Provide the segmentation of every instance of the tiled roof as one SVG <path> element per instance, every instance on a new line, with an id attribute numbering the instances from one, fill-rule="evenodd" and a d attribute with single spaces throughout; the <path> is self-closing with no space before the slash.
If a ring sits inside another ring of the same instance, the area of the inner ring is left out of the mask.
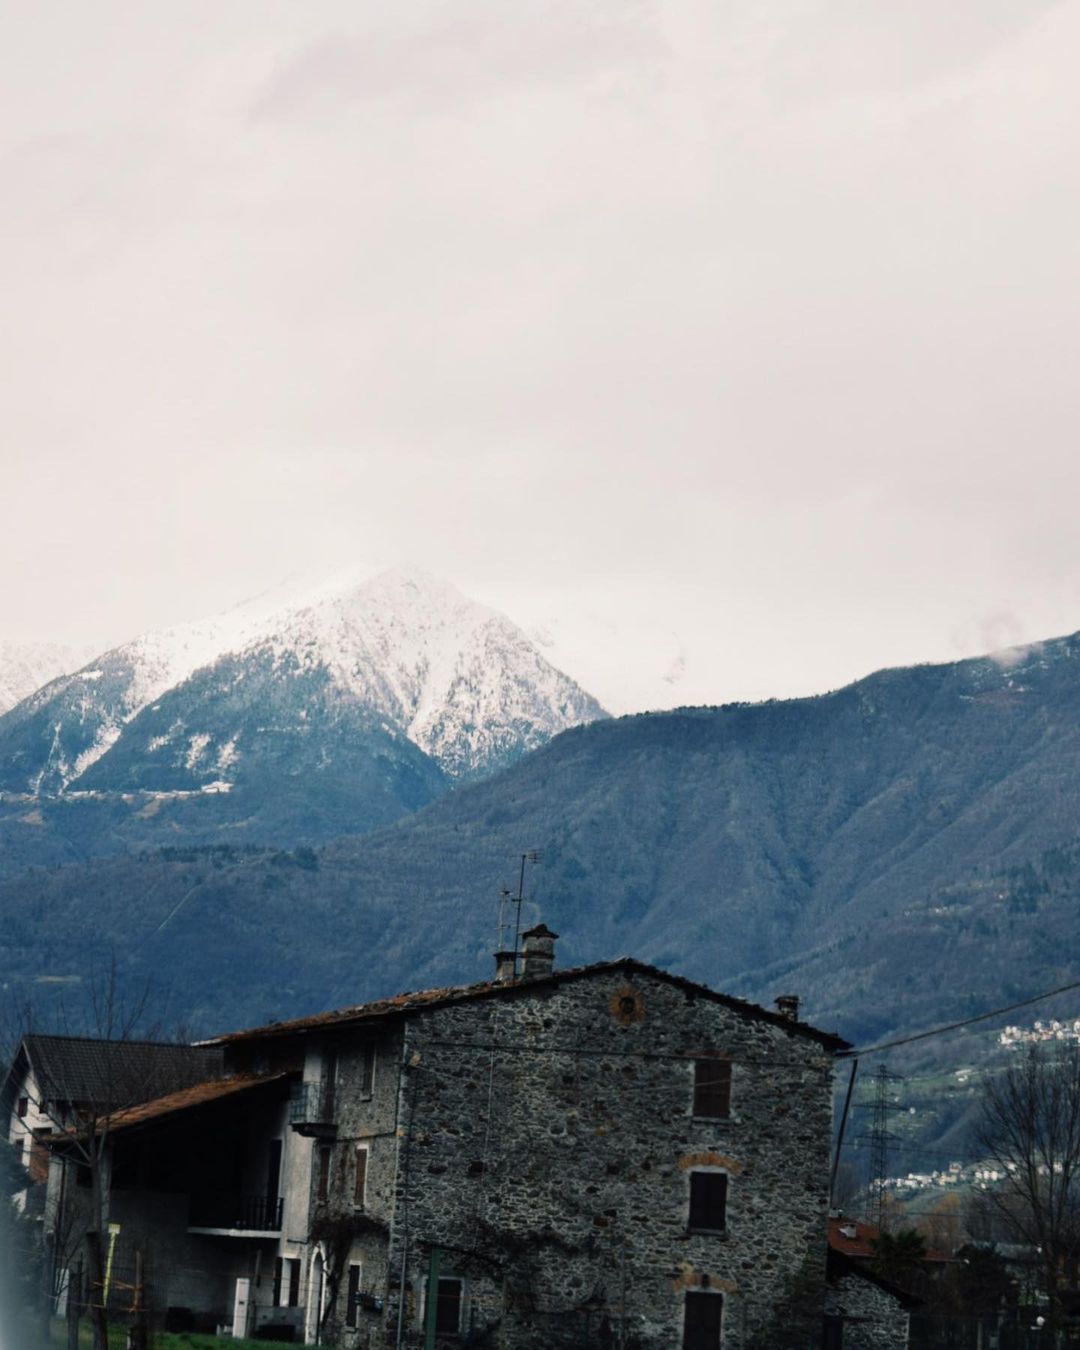
<path id="1" fill-rule="evenodd" d="M 210 1078 L 222 1071 L 223 1053 L 214 1047 L 143 1041 L 115 1041 L 63 1036 L 28 1034 L 22 1043 L 44 1100 L 110 1108 L 143 1101 Z"/>
<path id="2" fill-rule="evenodd" d="M 744 1000 L 720 993 L 702 985 L 626 956 L 613 961 L 554 971 L 551 975 L 503 981 L 489 981 L 463 986 L 451 986 L 399 994 L 389 998 L 222 1035 L 204 1043 L 208 1045 L 227 1045 L 257 1039 L 304 1033 L 344 1025 L 378 1022 L 441 1005 L 493 997 L 510 997 L 522 991 L 618 971 L 648 975 L 679 987 L 697 997 L 706 998 L 756 1020 L 763 1020 L 788 1032 L 815 1040 L 833 1052 L 850 1048 L 849 1043 L 833 1033 L 824 1032 L 804 1022 L 798 1022 Z"/>
<path id="3" fill-rule="evenodd" d="M 112 1116 L 108 1126 L 111 1132 L 133 1128 L 174 1114 L 205 1105 L 291 1077 L 288 1071 L 261 1076 L 236 1076 L 199 1083 L 119 1112 Z"/>
<path id="4" fill-rule="evenodd" d="M 874 1254 L 873 1244 L 880 1238 L 881 1230 L 877 1227 L 858 1219 L 843 1217 L 830 1217 L 828 1227 L 828 1242 L 831 1249 L 847 1257 L 857 1260 L 871 1258 Z M 949 1262 L 951 1257 L 932 1249 L 928 1249 L 924 1258 L 928 1262 Z"/>

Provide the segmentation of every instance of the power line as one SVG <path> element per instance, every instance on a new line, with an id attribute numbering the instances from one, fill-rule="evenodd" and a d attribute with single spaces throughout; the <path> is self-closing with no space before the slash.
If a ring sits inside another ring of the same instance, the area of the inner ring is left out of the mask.
<path id="1" fill-rule="evenodd" d="M 838 1060 L 873 1054 L 949 1033 L 1034 1004 L 1064 993 L 1080 990 L 1080 980 L 1066 985 L 972 1017 L 919 1033 L 885 1042 L 865 1048 L 855 1048 L 837 1053 Z"/>

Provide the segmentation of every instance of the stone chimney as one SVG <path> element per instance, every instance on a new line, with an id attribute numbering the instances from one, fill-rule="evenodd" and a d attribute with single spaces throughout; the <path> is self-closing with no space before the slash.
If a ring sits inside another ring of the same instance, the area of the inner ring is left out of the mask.
<path id="1" fill-rule="evenodd" d="M 495 953 L 496 968 L 495 973 L 495 982 L 503 983 L 512 981 L 516 974 L 516 952 L 503 950 Z"/>
<path id="2" fill-rule="evenodd" d="M 522 935 L 523 973 L 524 978 L 546 977 L 552 973 L 554 958 L 554 944 L 558 936 L 542 923 Z"/>
<path id="3" fill-rule="evenodd" d="M 775 1005 L 779 1015 L 789 1021 L 797 1022 L 800 1002 L 799 996 L 790 994 L 778 996 L 775 1000 Z"/>

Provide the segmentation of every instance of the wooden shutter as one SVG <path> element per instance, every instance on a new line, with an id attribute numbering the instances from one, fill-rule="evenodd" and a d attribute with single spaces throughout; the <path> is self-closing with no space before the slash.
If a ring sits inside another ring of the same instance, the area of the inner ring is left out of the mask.
<path id="1" fill-rule="evenodd" d="M 361 1267 L 354 1263 L 349 1265 L 348 1272 L 346 1319 L 346 1325 L 354 1329 L 357 1325 L 357 1314 Z"/>
<path id="2" fill-rule="evenodd" d="M 288 1298 L 288 1307 L 299 1307 L 301 1262 L 299 1258 L 292 1258 L 288 1260 L 289 1269 Z"/>
<path id="3" fill-rule="evenodd" d="M 317 1200 L 324 1203 L 328 1198 L 331 1158 L 331 1147 L 322 1144 L 318 1149 Z"/>
<path id="4" fill-rule="evenodd" d="M 366 1188 L 366 1177 L 368 1158 L 368 1151 L 366 1147 L 358 1146 L 355 1151 L 356 1165 L 356 1173 L 354 1195 L 354 1205 L 359 1208 L 363 1208 L 365 1204 Z"/>
<path id="5" fill-rule="evenodd" d="M 693 1113 L 694 1117 L 713 1118 L 727 1118 L 730 1114 L 732 1065 L 729 1059 L 696 1059 L 694 1067 L 694 1092 Z"/>

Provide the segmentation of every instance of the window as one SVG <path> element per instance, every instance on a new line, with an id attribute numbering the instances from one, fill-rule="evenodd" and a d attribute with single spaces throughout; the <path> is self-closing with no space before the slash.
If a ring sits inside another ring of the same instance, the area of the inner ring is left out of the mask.
<path id="1" fill-rule="evenodd" d="M 360 1091 L 362 1095 L 370 1096 L 373 1089 L 374 1068 L 375 1060 L 375 1047 L 373 1043 L 369 1043 L 361 1048 L 362 1059 L 361 1066 Z"/>
<path id="2" fill-rule="evenodd" d="M 347 1327 L 356 1328 L 358 1319 L 357 1315 L 360 1286 L 361 1266 L 356 1263 L 350 1263 L 348 1270 L 347 1295 L 347 1302 L 345 1322 Z"/>
<path id="3" fill-rule="evenodd" d="M 355 1150 L 356 1168 L 354 1195 L 354 1207 L 363 1208 L 365 1204 L 368 1155 L 368 1146 L 358 1145 Z"/>
<path id="4" fill-rule="evenodd" d="M 728 1177 L 724 1172 L 694 1171 L 690 1173 L 690 1199 L 688 1227 L 690 1231 L 718 1232 L 726 1229 L 726 1208 Z"/>
<path id="5" fill-rule="evenodd" d="M 320 1145 L 317 1152 L 317 1201 L 326 1202 L 328 1198 L 331 1160 L 331 1148 L 327 1145 Z"/>
<path id="6" fill-rule="evenodd" d="M 277 1257 L 274 1266 L 272 1302 L 274 1306 L 282 1306 L 297 1307 L 299 1302 L 300 1260 L 296 1258 L 285 1258 Z"/>
<path id="7" fill-rule="evenodd" d="M 685 1300 L 682 1350 L 719 1350 L 721 1343 L 721 1327 L 723 1300 L 722 1294 L 707 1292 L 687 1292 Z"/>
<path id="8" fill-rule="evenodd" d="M 301 1258 L 285 1258 L 285 1264 L 288 1268 L 287 1306 L 292 1307 L 299 1307 L 299 1300 L 301 1265 Z"/>
<path id="9" fill-rule="evenodd" d="M 27 1096 L 22 1096 L 18 1099 L 17 1106 L 17 1115 L 19 1119 L 24 1119 L 28 1112 L 29 1100 Z"/>
<path id="10" fill-rule="evenodd" d="M 462 1324 L 463 1282 L 460 1278 L 439 1278 L 438 1287 L 435 1330 L 439 1333 L 455 1334 L 460 1332 Z"/>
<path id="11" fill-rule="evenodd" d="M 715 1058 L 695 1060 L 694 1068 L 693 1116 L 704 1118 L 727 1118 L 730 1114 L 732 1067 L 730 1060 Z"/>
<path id="12" fill-rule="evenodd" d="M 337 1052 L 335 1048 L 324 1049 L 323 1062 L 323 1118 L 327 1121 L 333 1121 L 336 1101 L 337 1073 Z"/>
<path id="13" fill-rule="evenodd" d="M 28 1165 L 32 1182 L 43 1182 L 48 1179 L 50 1150 L 40 1140 L 34 1139 L 31 1145 Z"/>

